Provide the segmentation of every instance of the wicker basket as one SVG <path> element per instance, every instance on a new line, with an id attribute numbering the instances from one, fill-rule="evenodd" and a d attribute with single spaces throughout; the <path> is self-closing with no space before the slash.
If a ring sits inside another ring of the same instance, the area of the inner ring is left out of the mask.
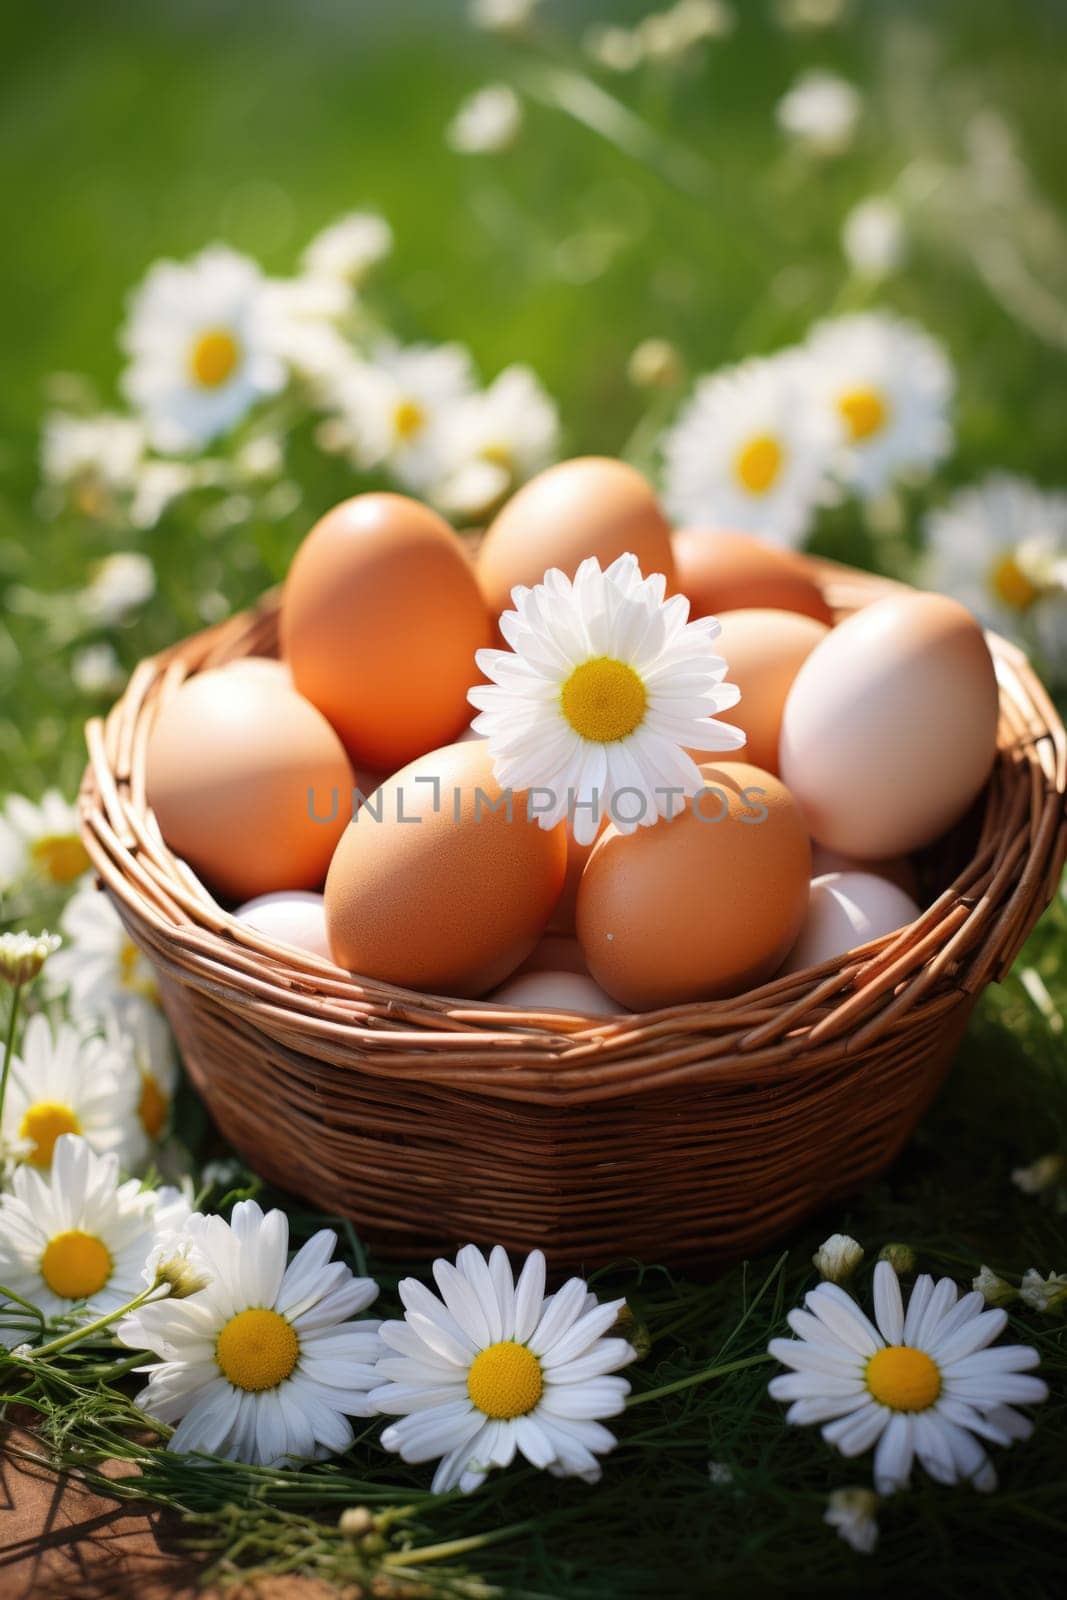
<path id="1" fill-rule="evenodd" d="M 87 727 L 90 761 L 80 796 L 84 835 L 95 866 L 130 934 L 159 971 L 163 1001 L 191 1076 L 221 1131 L 265 1178 L 354 1223 L 382 1253 L 422 1252 L 470 1240 L 546 1250 L 554 1266 L 593 1264 L 630 1255 L 667 1262 L 728 1260 L 762 1249 L 832 1198 L 856 1191 L 889 1165 L 939 1087 L 983 985 L 1004 975 L 1059 882 L 1067 846 L 1065 734 L 1055 711 L 1020 651 L 992 636 L 1001 694 L 1000 757 L 972 816 L 937 848 L 932 902 L 914 924 L 830 964 L 771 982 L 734 1000 L 691 1004 L 638 1016 L 591 1020 L 426 996 L 350 975 L 315 957 L 280 947 L 228 915 L 163 843 L 144 797 L 144 751 L 155 708 L 189 673 L 248 654 L 276 651 L 277 595 L 258 607 L 142 663 L 107 720 Z M 832 607 L 844 615 L 897 586 L 826 563 L 812 563 Z"/>

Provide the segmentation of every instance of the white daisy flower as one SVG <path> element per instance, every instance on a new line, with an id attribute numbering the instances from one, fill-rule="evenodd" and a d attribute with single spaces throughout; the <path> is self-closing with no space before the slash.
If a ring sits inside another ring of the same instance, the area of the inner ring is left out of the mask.
<path id="1" fill-rule="evenodd" d="M 54 1030 L 46 1017 L 38 1013 L 27 1021 L 18 1051 L 12 1059 L 3 1112 L 2 1133 L 13 1146 L 17 1140 L 24 1160 L 43 1170 L 52 1164 L 56 1143 L 63 1134 L 78 1134 L 98 1154 L 115 1153 L 123 1170 L 132 1170 L 143 1152 L 136 1110 L 140 1081 L 131 1064 L 111 1042 L 86 1035 L 70 1023 L 62 1022 Z"/>
<path id="2" fill-rule="evenodd" d="M 378 214 L 367 212 L 353 212 L 337 219 L 313 238 L 303 253 L 301 264 L 310 277 L 337 281 L 357 287 L 361 285 L 372 268 L 389 255 L 393 248 L 393 233 L 388 223 Z"/>
<path id="3" fill-rule="evenodd" d="M 547 829 L 567 817 L 580 844 L 591 844 L 605 815 L 625 834 L 680 809 L 680 796 L 697 794 L 704 780 L 689 750 L 734 750 L 744 742 L 742 731 L 713 717 L 738 702 L 739 689 L 724 682 L 727 665 L 711 648 L 721 626 L 712 616 L 688 623 L 688 601 L 681 594 L 665 600 L 666 579 L 660 574 L 643 578 L 634 555 L 626 553 L 603 572 L 596 558 L 585 559 L 572 582 L 554 568 L 533 588 L 518 586 L 511 592 L 515 610 L 503 613 L 499 628 L 511 650 L 480 649 L 475 662 L 491 683 L 471 689 L 467 698 L 480 712 L 470 726 L 487 740 L 497 781 L 504 790 L 539 790 L 549 800 L 538 821 Z"/>
<path id="4" fill-rule="evenodd" d="M 156 1241 L 160 1196 L 142 1189 L 137 1178 L 120 1183 L 117 1155 L 97 1155 L 83 1138 L 66 1134 L 57 1141 L 50 1171 L 44 1173 L 25 1163 L 14 1170 L 10 1192 L 0 1196 L 0 1284 L 38 1308 L 46 1320 L 77 1313 L 81 1320 L 116 1312 L 144 1290 L 143 1270 Z"/>
<path id="5" fill-rule="evenodd" d="M 103 413 L 87 417 L 55 412 L 46 417 L 43 425 L 40 454 L 41 473 L 45 481 L 72 491 L 75 504 L 88 514 L 99 514 L 111 505 L 113 493 L 128 491 L 134 485 L 145 447 L 144 430 L 138 422 L 115 413 Z"/>
<path id="6" fill-rule="evenodd" d="M 89 870 L 90 861 L 81 838 L 77 808 L 65 800 L 58 790 L 47 790 L 38 804 L 18 795 L 9 795 L 0 818 L 0 890 L 30 876 L 56 887 L 69 887 Z"/>
<path id="7" fill-rule="evenodd" d="M 794 351 L 766 359 L 751 360 L 698 380 L 693 396 L 664 440 L 666 505 L 678 522 L 692 526 L 724 527 L 761 535 L 776 544 L 794 546 L 805 538 L 823 490 L 834 433 L 826 418 L 809 402 L 804 360 Z"/>
<path id="8" fill-rule="evenodd" d="M 1020 1291 L 1020 1299 L 1033 1310 L 1045 1313 L 1067 1308 L 1067 1274 L 1051 1272 L 1043 1278 L 1036 1268 L 1030 1268 L 1023 1275 Z"/>
<path id="9" fill-rule="evenodd" d="M 781 130 L 811 153 L 820 157 L 839 155 L 852 143 L 863 108 L 862 96 L 855 86 L 835 74 L 819 69 L 805 72 L 782 98 L 776 108 L 776 119 Z"/>
<path id="10" fill-rule="evenodd" d="M 455 1266 L 439 1258 L 432 1269 L 441 1299 L 412 1277 L 399 1284 L 405 1320 L 384 1322 L 379 1332 L 388 1351 L 378 1363 L 379 1384 L 370 1397 L 376 1409 L 402 1419 L 383 1431 L 382 1444 L 410 1463 L 440 1459 L 433 1481 L 434 1492 L 475 1489 L 493 1467 L 507 1467 L 518 1452 L 535 1467 L 596 1483 L 602 1471 L 597 1457 L 615 1447 L 615 1438 L 597 1419 L 620 1413 L 630 1388 L 627 1380 L 609 1375 L 636 1357 L 626 1340 L 606 1337 L 625 1301 L 599 1304 L 582 1279 L 572 1278 L 555 1294 L 545 1297 L 545 1256 L 534 1250 L 515 1283 L 506 1252 L 497 1245 L 487 1259 L 471 1244 L 459 1251 Z"/>
<path id="11" fill-rule="evenodd" d="M 237 1203 L 230 1223 L 217 1216 L 192 1216 L 185 1231 L 192 1245 L 188 1262 L 202 1264 L 212 1276 L 206 1286 L 180 1299 L 151 1303 L 120 1322 L 116 1336 L 130 1347 L 154 1352 L 161 1360 L 142 1369 L 149 1381 L 135 1402 L 148 1414 L 176 1427 L 167 1448 L 178 1453 L 202 1453 L 264 1466 L 282 1466 L 347 1450 L 355 1438 L 348 1418 L 374 1414 L 368 1392 L 375 1382 L 375 1363 L 381 1352 L 377 1322 L 347 1320 L 370 1304 L 379 1291 L 373 1280 L 355 1277 L 342 1261 L 330 1261 L 338 1239 L 329 1229 L 316 1233 L 288 1262 L 288 1220 L 279 1209 L 265 1214 L 253 1200 Z"/>
<path id="12" fill-rule="evenodd" d="M 458 153 L 469 154 L 494 153 L 507 149 L 515 142 L 523 121 L 522 102 L 509 84 L 488 84 L 463 101 L 448 126 L 446 136 L 449 146 Z"/>
<path id="13" fill-rule="evenodd" d="M 882 311 L 845 316 L 817 324 L 808 337 L 810 400 L 824 409 L 838 435 L 834 466 L 843 482 L 867 499 L 885 492 L 899 476 L 925 473 L 948 455 L 954 440 L 950 409 L 955 383 L 953 370 L 941 345 L 917 325 Z"/>
<path id="14" fill-rule="evenodd" d="M 504 370 L 487 389 L 461 400 L 443 419 L 445 434 L 444 452 L 456 463 L 432 495 L 436 503 L 449 513 L 468 517 L 484 511 L 554 460 L 558 450 L 560 426 L 558 409 L 531 369 L 517 364 Z"/>
<path id="15" fill-rule="evenodd" d="M 828 1505 L 823 1519 L 826 1524 L 836 1529 L 839 1537 L 858 1553 L 869 1554 L 876 1548 L 879 1530 L 876 1519 L 879 1497 L 872 1491 L 859 1486 L 832 1491 L 828 1498 Z"/>
<path id="16" fill-rule="evenodd" d="M 860 202 L 848 213 L 843 223 L 841 239 L 843 252 L 850 266 L 863 277 L 874 280 L 881 279 L 899 270 L 906 256 L 906 238 L 902 215 L 896 204 L 886 196 L 874 195 Z"/>
<path id="17" fill-rule="evenodd" d="M 129 938 L 118 915 L 105 893 L 90 887 L 79 890 L 65 908 L 60 924 L 66 941 L 63 949 L 49 962 L 48 981 L 53 994 L 69 990 L 72 1011 L 87 1018 L 103 1019 L 111 1010 L 137 999 L 158 1003 L 158 988 L 154 970 Z"/>
<path id="18" fill-rule="evenodd" d="M 78 595 L 80 607 L 87 621 L 101 627 L 117 626 L 153 596 L 156 588 L 156 573 L 151 559 L 142 552 L 114 552 L 96 565 L 90 583 Z"/>
<path id="19" fill-rule="evenodd" d="M 837 1233 L 826 1239 L 813 1256 L 812 1261 L 814 1266 L 824 1280 L 840 1284 L 853 1275 L 864 1258 L 864 1248 L 850 1236 Z"/>
<path id="20" fill-rule="evenodd" d="M 474 392 L 474 376 L 469 353 L 458 344 L 401 346 L 385 340 L 375 348 L 369 361 L 350 360 L 334 387 L 333 403 L 348 434 L 352 459 L 367 471 L 385 465 L 403 487 L 420 494 L 439 484 L 450 465 L 447 426 L 453 410 Z"/>
<path id="21" fill-rule="evenodd" d="M 283 387 L 285 368 L 271 347 L 264 325 L 264 278 L 255 263 L 223 246 L 205 249 L 189 263 L 156 262 L 132 297 L 122 343 L 131 361 L 122 380 L 125 393 L 142 414 L 154 444 L 164 451 L 196 450 L 237 423 L 259 399 Z"/>
<path id="22" fill-rule="evenodd" d="M 786 1421 L 798 1424 L 822 1423 L 823 1438 L 849 1458 L 875 1446 L 874 1477 L 877 1493 L 887 1495 L 908 1485 L 915 1455 L 930 1476 L 942 1484 L 968 1480 L 980 1491 L 996 1487 L 996 1475 L 979 1438 L 1003 1445 L 1029 1437 L 1033 1424 L 1012 1407 L 1042 1401 L 1048 1393 L 1045 1383 L 1024 1370 L 1038 1365 L 1038 1351 L 1026 1346 L 991 1346 L 1007 1324 L 1004 1310 L 985 1309 L 982 1294 L 973 1291 L 960 1298 L 954 1282 L 922 1275 L 915 1281 L 905 1316 L 898 1279 L 888 1263 L 878 1262 L 874 1274 L 875 1327 L 845 1290 L 825 1282 L 805 1296 L 806 1309 L 791 1310 L 787 1319 L 797 1338 L 771 1340 L 769 1354 L 795 1370 L 770 1382 L 771 1397 L 790 1403 Z"/>
<path id="23" fill-rule="evenodd" d="M 1058 583 L 1067 590 L 1067 493 L 1046 491 L 1020 477 L 998 473 L 956 492 L 944 506 L 929 512 L 925 522 L 927 550 L 923 582 L 959 599 L 987 626 L 1013 637 L 1024 631 L 1043 592 Z"/>
<path id="24" fill-rule="evenodd" d="M 129 1063 L 136 1087 L 134 1119 L 139 1137 L 138 1161 L 145 1159 L 151 1146 L 159 1142 L 167 1128 L 179 1074 L 174 1040 L 166 1021 L 152 1002 L 135 997 L 107 1012 L 103 1018 L 104 1035 L 114 1051 Z"/>
<path id="25" fill-rule="evenodd" d="M 44 931 L 38 934 L 26 932 L 5 932 L 0 935 L 0 979 L 18 989 L 36 978 L 49 958 L 62 946 L 61 937 Z"/>

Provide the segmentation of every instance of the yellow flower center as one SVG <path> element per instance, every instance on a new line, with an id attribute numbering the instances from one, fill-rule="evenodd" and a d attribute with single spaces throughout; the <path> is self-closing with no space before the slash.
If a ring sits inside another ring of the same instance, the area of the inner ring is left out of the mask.
<path id="1" fill-rule="evenodd" d="M 736 475 L 745 489 L 754 495 L 762 495 L 770 491 L 779 477 L 783 465 L 784 453 L 778 441 L 768 434 L 754 436 L 740 449 L 735 459 Z"/>
<path id="2" fill-rule="evenodd" d="M 138 1108 L 138 1115 L 143 1128 L 151 1139 L 158 1140 L 166 1123 L 169 1110 L 169 1099 L 160 1087 L 155 1077 L 150 1072 L 142 1075 L 142 1085 Z"/>
<path id="3" fill-rule="evenodd" d="M 647 705 L 647 690 L 637 672 L 627 663 L 607 657 L 597 657 L 576 667 L 563 685 L 560 704 L 564 717 L 581 738 L 594 743 L 608 743 L 625 739 L 642 724 Z"/>
<path id="4" fill-rule="evenodd" d="M 1026 611 L 1038 596 L 1039 591 L 1021 567 L 1013 554 L 1008 553 L 997 562 L 990 575 L 989 582 L 993 592 L 1004 605 L 1020 612 Z"/>
<path id="5" fill-rule="evenodd" d="M 233 335 L 225 329 L 211 329 L 201 334 L 193 347 L 190 359 L 190 368 L 195 382 L 203 388 L 218 388 L 230 378 L 240 359 L 240 347 Z"/>
<path id="6" fill-rule="evenodd" d="M 158 1004 L 159 998 L 158 989 L 153 979 L 141 972 L 141 953 L 136 945 L 128 939 L 124 939 L 118 953 L 119 980 L 122 987 Z"/>
<path id="7" fill-rule="evenodd" d="M 401 441 L 408 442 L 421 431 L 426 421 L 425 412 L 414 400 L 404 399 L 399 402 L 395 408 L 393 421 L 396 434 Z"/>
<path id="8" fill-rule="evenodd" d="M 932 1358 L 923 1351 L 907 1346 L 891 1346 L 880 1350 L 867 1362 L 866 1383 L 873 1399 L 894 1410 L 905 1412 L 922 1411 L 933 1405 L 940 1395 L 942 1383 L 940 1370 Z"/>
<path id="9" fill-rule="evenodd" d="M 473 1404 L 488 1417 L 500 1420 L 526 1415 L 536 1406 L 543 1392 L 543 1378 L 539 1360 L 527 1347 L 509 1339 L 493 1344 L 480 1352 L 471 1365 L 467 1379 L 468 1392 Z"/>
<path id="10" fill-rule="evenodd" d="M 882 430 L 889 417 L 888 401 L 873 387 L 859 387 L 841 394 L 837 401 L 838 408 L 851 439 L 855 441 L 867 439 Z"/>
<path id="11" fill-rule="evenodd" d="M 498 466 L 510 472 L 514 470 L 514 457 L 513 452 L 507 444 L 501 443 L 484 445 L 480 453 L 482 460 L 491 465 Z"/>
<path id="12" fill-rule="evenodd" d="M 41 1258 L 40 1269 L 44 1281 L 56 1296 L 74 1301 L 85 1299 L 97 1293 L 107 1284 L 112 1272 L 112 1257 L 106 1245 L 97 1237 L 79 1230 L 73 1230 L 54 1236 L 49 1242 Z"/>
<path id="13" fill-rule="evenodd" d="M 19 1131 L 20 1137 L 33 1142 L 33 1149 L 27 1158 L 36 1167 L 47 1168 L 51 1166 L 56 1141 L 65 1134 L 77 1134 L 82 1131 L 78 1116 L 67 1106 L 50 1102 L 42 1102 L 29 1107 L 22 1119 Z"/>
<path id="14" fill-rule="evenodd" d="M 259 1392 L 275 1388 L 290 1376 L 298 1361 L 300 1350 L 298 1338 L 290 1323 L 280 1314 L 270 1309 L 254 1308 L 236 1314 L 222 1328 L 216 1343 L 215 1358 L 223 1374 L 231 1384 L 246 1391 Z"/>
<path id="15" fill-rule="evenodd" d="M 74 834 L 45 836 L 34 841 L 30 851 L 31 859 L 40 874 L 56 885 L 63 885 L 73 882 L 89 868 L 89 857 L 79 836 Z"/>

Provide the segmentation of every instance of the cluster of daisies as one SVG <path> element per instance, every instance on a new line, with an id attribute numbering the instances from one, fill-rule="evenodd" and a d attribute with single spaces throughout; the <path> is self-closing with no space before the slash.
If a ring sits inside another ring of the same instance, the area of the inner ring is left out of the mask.
<path id="1" fill-rule="evenodd" d="M 392 230 L 377 214 L 354 213 L 338 219 L 310 242 L 294 277 L 272 280 L 253 260 L 219 244 L 205 249 L 188 262 L 157 261 L 131 295 L 120 341 L 127 362 L 119 381 L 129 412 L 56 410 L 44 421 L 41 468 L 55 507 L 70 505 L 99 521 L 121 515 L 134 530 L 153 527 L 171 502 L 195 490 L 233 491 L 258 481 L 282 484 L 286 423 L 296 406 L 320 419 L 316 436 L 323 449 L 349 457 L 354 467 L 424 497 L 463 521 L 485 512 L 556 454 L 559 426 L 557 409 L 529 367 L 513 365 L 483 389 L 467 349 L 457 344 L 403 344 L 394 338 L 364 297 L 367 277 L 392 248 Z"/>

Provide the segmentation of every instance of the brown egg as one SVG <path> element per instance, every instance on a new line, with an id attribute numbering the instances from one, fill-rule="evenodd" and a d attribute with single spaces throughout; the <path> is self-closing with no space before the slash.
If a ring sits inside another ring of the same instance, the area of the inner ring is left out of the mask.
<path id="1" fill-rule="evenodd" d="M 933 842 L 965 813 L 988 778 L 996 753 L 999 698 L 994 666 L 980 626 L 962 605 L 941 595 L 905 591 L 868 605 L 832 630 L 803 663 L 790 689 L 783 716 L 779 752 L 781 773 L 803 810 L 813 839 L 859 861 L 878 860 L 912 852 Z"/>
<path id="2" fill-rule="evenodd" d="M 810 845 L 799 807 L 777 777 L 744 762 L 703 765 L 706 788 L 672 818 L 624 836 L 610 825 L 594 848 L 580 882 L 577 911 L 578 936 L 593 979 L 627 1009 L 638 1011 L 738 994 L 773 975 L 798 936 L 807 911 L 810 875 Z"/>
<path id="3" fill-rule="evenodd" d="M 567 831 L 567 870 L 563 889 L 549 924 L 550 932 L 564 935 L 573 933 L 575 922 L 575 912 L 579 882 L 587 861 L 596 841 L 586 844 L 579 844 L 568 826 Z M 597 838 L 607 824 L 606 817 L 598 830 Z M 697 760 L 706 760 L 706 755 L 702 753 Z"/>
<path id="4" fill-rule="evenodd" d="M 610 458 L 588 457 L 561 462 L 533 478 L 507 502 L 488 530 L 478 554 L 477 571 L 490 611 L 496 616 L 510 607 L 513 586 L 540 584 L 547 569 L 558 568 L 571 578 L 584 558 L 597 557 L 603 569 L 625 552 L 635 554 L 644 577 L 663 572 L 668 579 L 668 593 L 675 587 L 669 527 L 647 480 L 634 467 Z"/>
<path id="5" fill-rule="evenodd" d="M 396 494 L 374 493 L 347 500 L 322 517 L 298 549 L 286 581 L 280 619 L 282 646 L 297 688 L 330 719 L 356 763 L 393 771 L 418 755 L 453 738 L 471 720 L 466 691 L 479 679 L 473 653 L 491 641 L 490 619 L 462 545 L 448 525 L 426 506 Z"/>
<path id="6" fill-rule="evenodd" d="M 206 671 L 189 679 L 161 709 L 151 730 L 146 757 L 147 796 L 168 846 L 221 894 L 242 901 L 281 889 L 320 889 L 336 845 L 351 815 L 352 771 L 341 742 L 322 714 L 293 690 L 266 672 L 223 670 Z"/>
<path id="7" fill-rule="evenodd" d="M 683 530 L 672 535 L 677 586 L 691 601 L 691 616 L 717 615 L 735 609 L 770 608 L 800 613 L 830 625 L 834 618 L 804 558 L 793 552 L 774 547 L 750 535 L 722 530 Z"/>
<path id="8" fill-rule="evenodd" d="M 743 759 L 772 773 L 778 772 L 778 744 L 782 714 L 790 686 L 804 660 L 829 632 L 825 624 L 794 612 L 771 609 L 740 609 L 723 614 L 721 631 L 712 648 L 728 662 L 727 680 L 739 686 L 742 700 L 735 706 L 718 714 L 721 720 L 741 727 L 747 736 Z M 707 755 L 696 755 L 698 761 L 707 759 Z"/>
<path id="9" fill-rule="evenodd" d="M 386 780 L 359 811 L 342 838 L 330 867 L 325 891 L 327 930 L 334 959 L 340 965 L 367 977 L 441 994 L 467 997 L 485 994 L 515 970 L 538 942 L 561 890 L 566 868 L 566 840 L 563 824 L 547 831 L 526 817 L 525 795 L 513 795 L 510 818 L 483 741 L 454 744 L 426 755 Z"/>

